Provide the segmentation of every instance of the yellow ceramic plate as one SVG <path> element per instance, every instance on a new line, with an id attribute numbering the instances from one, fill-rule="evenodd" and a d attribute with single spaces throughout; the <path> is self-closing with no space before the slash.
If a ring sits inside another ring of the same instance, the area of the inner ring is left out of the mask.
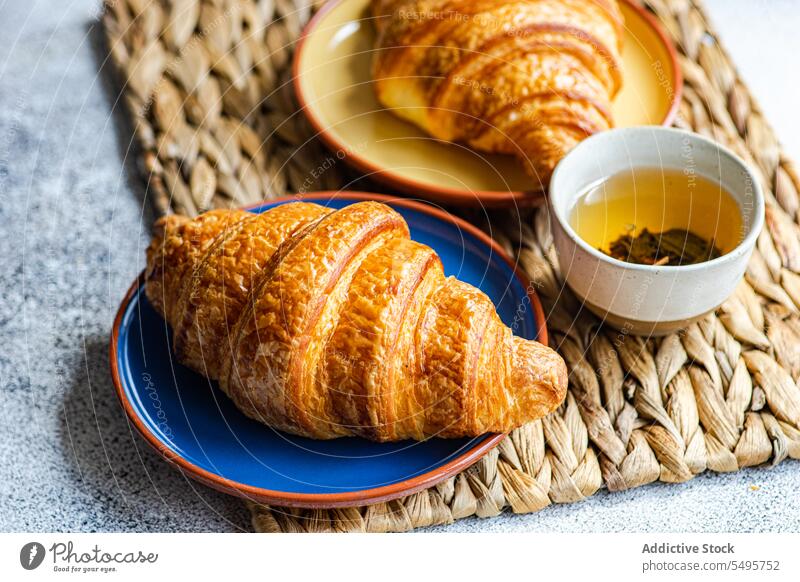
<path id="1" fill-rule="evenodd" d="M 413 125 L 396 117 L 377 102 L 371 84 L 371 58 L 374 41 L 374 27 L 368 12 L 370 0 L 330 0 L 310 22 L 297 49 L 294 64 L 294 84 L 304 113 L 330 148 L 364 173 L 406 193 L 444 203 L 498 205 L 535 203 L 542 195 L 512 156 L 482 154 L 465 146 L 435 140 Z M 623 53 L 623 87 L 613 103 L 613 113 L 617 126 L 669 124 L 677 111 L 682 83 L 674 49 L 651 15 L 630 0 L 620 2 L 625 21 L 625 33 Z"/>

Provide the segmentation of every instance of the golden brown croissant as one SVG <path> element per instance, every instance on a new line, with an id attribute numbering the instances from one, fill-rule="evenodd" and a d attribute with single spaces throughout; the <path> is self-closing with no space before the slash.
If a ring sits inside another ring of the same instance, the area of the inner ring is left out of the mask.
<path id="1" fill-rule="evenodd" d="M 586 136 L 613 126 L 609 103 L 621 86 L 620 57 L 623 20 L 616 0 L 373 0 L 372 7 L 378 33 L 373 67 L 376 95 L 382 104 L 436 138 L 447 141 L 462 142 L 482 152 L 517 155 L 531 175 L 545 187 L 554 168 L 564 154 Z"/>
<path id="2" fill-rule="evenodd" d="M 362 202 L 334 211 L 309 203 L 287 203 L 261 214 L 216 209 L 193 220 L 175 215 L 160 219 L 147 255 L 146 293 L 153 306 L 172 325 L 175 351 L 180 362 L 219 382 L 220 386 L 247 415 L 286 432 L 321 439 L 355 435 L 378 441 L 479 435 L 488 432 L 504 432 L 553 411 L 565 397 L 567 380 L 565 364 L 554 351 L 534 341 L 518 338 L 501 322 L 489 298 L 474 287 L 445 275 L 435 251 L 410 239 L 407 224 L 397 212 L 378 202 Z"/>

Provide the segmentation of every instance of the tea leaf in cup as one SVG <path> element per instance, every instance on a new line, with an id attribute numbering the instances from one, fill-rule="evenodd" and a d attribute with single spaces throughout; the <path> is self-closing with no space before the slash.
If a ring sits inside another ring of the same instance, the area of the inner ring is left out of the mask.
<path id="1" fill-rule="evenodd" d="M 714 241 L 709 241 L 698 235 L 688 230 L 675 228 L 659 233 L 652 233 L 645 227 L 638 235 L 627 233 L 620 236 L 609 245 L 609 256 L 626 262 L 638 264 L 679 266 L 700 263 L 721 256 L 720 250 L 715 246 Z"/>

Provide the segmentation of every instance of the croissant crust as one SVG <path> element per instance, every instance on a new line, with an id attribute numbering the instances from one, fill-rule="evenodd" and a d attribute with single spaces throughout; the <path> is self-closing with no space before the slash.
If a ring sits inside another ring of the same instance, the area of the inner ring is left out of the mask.
<path id="1" fill-rule="evenodd" d="M 372 0 L 372 11 L 378 32 L 373 67 L 375 93 L 382 104 L 438 139 L 464 143 L 483 152 L 516 155 L 530 174 L 544 186 L 560 158 L 586 136 L 613 126 L 610 103 L 622 84 L 620 58 L 623 19 L 616 0 Z"/>
<path id="2" fill-rule="evenodd" d="M 151 303 L 172 326 L 175 352 L 180 362 L 213 379 L 244 413 L 276 429 L 320 440 L 353 435 L 380 441 L 480 435 L 487 432 L 505 432 L 555 410 L 566 394 L 566 368 L 558 354 L 537 342 L 518 338 L 501 322 L 489 298 L 474 287 L 446 275 L 434 250 L 410 239 L 408 227 L 400 214 L 382 204 L 364 201 L 333 212 L 314 203 L 287 203 L 258 215 L 240 211 L 212 211 L 192 220 L 177 215 L 160 219 L 148 255 L 145 291 Z"/>

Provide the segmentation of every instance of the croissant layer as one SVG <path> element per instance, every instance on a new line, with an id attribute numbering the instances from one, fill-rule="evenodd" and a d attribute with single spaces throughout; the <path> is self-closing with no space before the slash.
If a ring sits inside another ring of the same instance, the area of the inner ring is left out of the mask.
<path id="1" fill-rule="evenodd" d="M 501 322 L 489 298 L 476 288 L 444 274 L 440 259 L 432 249 L 410 239 L 408 227 L 401 216 L 386 205 L 365 201 L 334 212 L 312 203 L 288 203 L 257 215 L 239 211 L 213 211 L 192 220 L 175 215 L 161 219 L 149 249 L 145 292 L 153 305 L 172 327 L 175 353 L 181 362 L 214 380 L 244 413 L 278 430 L 318 439 L 357 436 L 379 441 L 469 436 L 506 431 L 553 411 L 565 397 L 567 371 L 559 355 L 537 342 L 518 338 Z"/>
<path id="2" fill-rule="evenodd" d="M 440 140 L 463 142 L 482 152 L 515 154 L 533 177 L 545 185 L 558 160 L 584 137 L 613 126 L 609 103 L 622 85 L 620 58 L 623 19 L 616 0 L 373 0 L 372 9 L 378 31 L 373 67 L 376 95 L 382 104 Z"/>

